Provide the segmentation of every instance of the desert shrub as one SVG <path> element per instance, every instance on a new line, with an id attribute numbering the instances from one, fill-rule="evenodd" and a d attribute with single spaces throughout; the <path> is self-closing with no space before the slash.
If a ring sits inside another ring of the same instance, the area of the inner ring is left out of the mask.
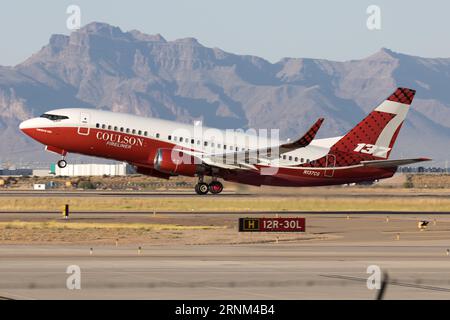
<path id="1" fill-rule="evenodd" d="M 87 180 L 85 181 L 80 181 L 78 185 L 78 188 L 85 189 L 85 190 L 88 189 L 95 189 L 95 187 L 93 183 L 91 181 Z"/>

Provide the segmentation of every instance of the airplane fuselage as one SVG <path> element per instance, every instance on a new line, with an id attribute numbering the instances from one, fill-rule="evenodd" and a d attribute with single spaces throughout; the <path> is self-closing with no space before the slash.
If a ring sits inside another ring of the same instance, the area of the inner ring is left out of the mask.
<path id="1" fill-rule="evenodd" d="M 128 162 L 150 175 L 165 176 L 155 169 L 154 164 L 158 150 L 180 148 L 202 155 L 238 152 L 273 145 L 269 137 L 258 137 L 244 132 L 215 129 L 152 118 L 146 118 L 132 115 L 92 109 L 61 109 L 50 111 L 46 114 L 60 116 L 57 120 L 50 117 L 38 117 L 23 122 L 20 127 L 24 133 L 46 146 L 48 150 L 65 156 L 66 153 L 74 153 Z M 336 166 L 336 157 L 330 153 L 330 149 L 341 137 L 313 140 L 308 146 L 284 153 L 274 159 L 253 165 L 257 170 L 270 167 L 270 174 L 261 174 L 256 170 L 237 171 L 218 168 L 214 174 L 229 181 L 254 185 L 299 186 L 323 186 L 375 180 L 390 177 L 395 173 L 396 168 L 368 168 L 358 164 L 347 166 Z M 327 158 L 326 166 L 313 166 L 315 160 Z"/>

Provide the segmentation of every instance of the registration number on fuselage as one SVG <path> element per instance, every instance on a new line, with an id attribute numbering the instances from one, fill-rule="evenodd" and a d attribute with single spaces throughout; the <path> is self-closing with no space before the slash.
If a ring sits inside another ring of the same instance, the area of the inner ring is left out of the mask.
<path id="1" fill-rule="evenodd" d="M 315 176 L 320 176 L 320 172 L 311 170 L 304 170 L 303 173 L 304 175 Z"/>

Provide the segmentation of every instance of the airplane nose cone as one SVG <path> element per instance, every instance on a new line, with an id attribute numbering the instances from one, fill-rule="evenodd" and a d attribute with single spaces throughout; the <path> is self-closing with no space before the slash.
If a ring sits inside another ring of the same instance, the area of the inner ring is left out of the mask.
<path id="1" fill-rule="evenodd" d="M 31 127 L 30 124 L 30 120 L 26 120 L 22 122 L 21 122 L 19 126 L 20 130 L 25 131 L 23 130 Z"/>
<path id="2" fill-rule="evenodd" d="M 23 133 L 33 138 L 33 135 L 35 131 L 36 125 L 32 118 L 28 120 L 26 120 L 20 123 L 19 128 Z"/>
<path id="3" fill-rule="evenodd" d="M 35 119 L 29 119 L 20 123 L 19 128 L 19 129 L 25 133 L 26 133 L 27 129 L 35 129 L 37 126 Z"/>

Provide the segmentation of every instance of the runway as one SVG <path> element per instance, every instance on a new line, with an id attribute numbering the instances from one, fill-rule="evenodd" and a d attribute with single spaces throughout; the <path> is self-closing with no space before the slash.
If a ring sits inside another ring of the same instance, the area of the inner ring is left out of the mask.
<path id="1" fill-rule="evenodd" d="M 190 197 L 198 197 L 194 191 L 190 192 L 189 191 L 165 192 L 145 192 L 139 191 L 133 192 L 117 191 L 119 192 L 111 191 L 41 191 L 33 191 L 26 190 L 22 191 L 0 191 L 0 197 L 71 197 L 108 197 L 139 198 L 146 197 L 150 198 L 171 197 L 179 198 Z M 244 193 L 240 194 L 225 191 L 219 196 L 226 197 L 232 196 L 235 197 L 247 197 L 252 195 Z"/>
<path id="2" fill-rule="evenodd" d="M 140 255 L 134 246 L 117 247 L 109 246 L 95 247 L 91 256 L 88 246 L 0 246 L 0 295 L 6 299 L 227 299 L 374 299 L 378 291 L 367 289 L 367 266 L 375 264 L 389 273 L 390 282 L 385 295 L 385 299 L 450 299 L 450 258 L 443 253 L 448 244 L 447 240 L 428 242 L 425 246 L 419 242 L 395 244 L 385 242 L 373 243 L 361 242 L 336 245 L 320 243 L 244 245 L 182 246 L 144 246 Z M 78 265 L 81 269 L 81 290 L 69 290 L 66 286 L 68 265 Z"/>
<path id="3" fill-rule="evenodd" d="M 449 241 L 450 219 L 447 212 L 352 212 L 318 212 L 176 212 L 112 211 L 72 212 L 69 220 L 62 219 L 60 212 L 0 212 L 0 299 L 375 299 L 378 291 L 367 289 L 367 266 L 376 265 L 389 274 L 390 281 L 385 295 L 385 299 L 450 299 L 450 245 Z M 266 233 L 262 234 L 239 233 L 237 229 L 238 217 L 259 215 L 272 216 L 285 214 L 306 217 L 306 232 L 297 234 Z M 77 265 L 81 270 L 81 290 L 69 290 L 66 286 L 68 266 Z M 119 229 L 134 224 L 170 226 L 166 229 Z M 430 220 L 428 228 L 422 231 L 416 226 L 419 220 Z M 26 227 L 14 226 L 14 222 L 33 224 Z M 188 229 L 192 226 L 206 226 L 200 229 Z M 75 227 L 78 223 L 84 226 L 80 229 Z"/>
<path id="4" fill-rule="evenodd" d="M 270 210 L 262 211 L 254 211 L 246 210 L 241 212 L 219 211 L 136 211 L 132 210 L 110 211 L 85 211 L 71 210 L 70 215 L 80 217 L 118 215 L 124 216 L 131 215 L 150 215 L 154 214 L 169 215 L 190 215 L 194 214 L 199 216 L 203 215 L 212 216 L 216 215 L 233 216 L 241 216 L 250 215 L 254 216 L 291 215 L 317 214 L 336 215 L 344 216 L 349 215 L 387 215 L 391 216 L 400 215 L 450 215 L 450 211 L 441 211 L 437 212 L 431 211 L 359 211 L 355 210 L 329 211 L 303 211 L 299 210 L 293 211 Z M 61 215 L 61 210 L 58 211 L 54 210 L 49 211 L 45 210 L 0 210 L 0 218 L 2 217 L 8 216 L 20 218 L 24 215 L 30 215 L 36 217 L 54 216 Z"/>
<path id="5" fill-rule="evenodd" d="M 317 188 L 313 191 L 305 189 L 297 189 L 296 192 L 288 192 L 272 193 L 268 194 L 263 192 L 235 192 L 226 190 L 219 195 L 211 195 L 199 196 L 193 191 L 159 191 L 155 192 L 133 191 L 76 191 L 44 190 L 40 191 L 30 190 L 4 190 L 0 191 L 0 197 L 39 197 L 84 197 L 141 198 L 188 198 L 197 199 L 200 197 L 250 198 L 261 198 L 270 196 L 272 198 L 303 198 L 323 196 L 324 197 L 359 198 L 377 198 L 381 196 L 387 198 L 402 197 L 449 198 L 450 192 L 446 191 L 438 192 L 410 192 L 391 190 L 382 192 L 370 190 L 348 190 L 344 188 L 338 189 L 334 188 L 330 190 Z"/>

